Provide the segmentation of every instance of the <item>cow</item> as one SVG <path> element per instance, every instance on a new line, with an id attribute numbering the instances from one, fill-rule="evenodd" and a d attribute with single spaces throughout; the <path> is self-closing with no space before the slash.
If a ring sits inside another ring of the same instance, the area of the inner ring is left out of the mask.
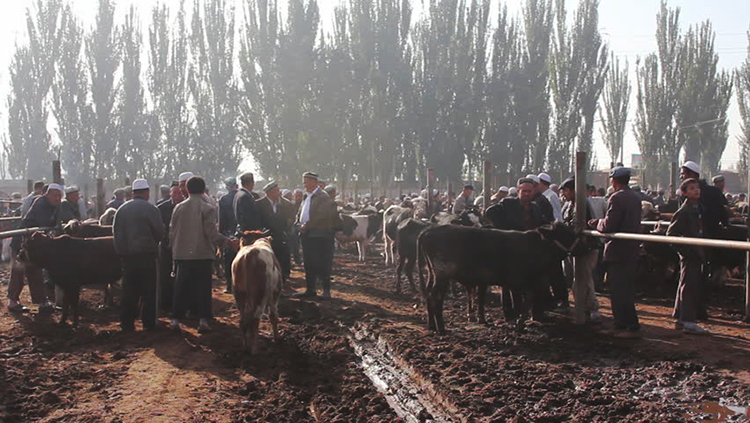
<path id="1" fill-rule="evenodd" d="M 417 291 L 413 279 L 413 270 L 417 260 L 417 250 L 416 245 L 419 234 L 425 229 L 434 225 L 445 225 L 449 224 L 476 227 L 483 227 L 487 222 L 476 207 L 472 206 L 466 208 L 462 213 L 457 216 L 449 213 L 441 212 L 434 214 L 429 221 L 414 218 L 403 221 L 397 226 L 396 249 L 398 253 L 399 260 L 396 272 L 396 293 L 401 293 L 401 274 L 404 270 L 412 290 Z"/>
<path id="2" fill-rule="evenodd" d="M 487 287 L 493 285 L 502 285 L 505 297 L 506 289 L 511 291 L 515 310 L 522 310 L 520 322 L 524 321 L 529 302 L 534 305 L 534 315 L 542 311 L 537 309 L 538 301 L 534 301 L 534 295 L 541 295 L 548 286 L 545 282 L 547 270 L 571 253 L 577 252 L 578 236 L 572 229 L 559 221 L 553 225 L 544 225 L 534 230 L 523 232 L 449 225 L 426 228 L 419 236 L 417 241 L 419 281 L 428 314 L 428 328 L 444 335 L 443 304 L 450 280 L 455 280 L 466 287 L 469 300 L 469 321 L 475 321 L 474 294 L 477 295 L 479 322 L 485 323 L 484 306 Z M 504 307 L 506 320 L 510 321 L 516 317 L 508 307 Z M 425 267 L 427 271 L 427 282 L 425 278 Z"/>
<path id="3" fill-rule="evenodd" d="M 364 215 L 351 215 L 341 214 L 342 224 L 342 230 L 335 234 L 336 241 L 342 244 L 356 242 L 359 255 L 357 259 L 363 263 L 366 259 L 366 255 L 370 240 L 376 235 L 382 225 L 383 215 L 379 213 Z"/>
<path id="4" fill-rule="evenodd" d="M 234 283 L 234 294 L 237 306 L 240 312 L 240 326 L 243 336 L 243 347 L 252 354 L 257 354 L 258 350 L 257 342 L 260 320 L 267 309 L 272 327 L 274 341 L 280 340 L 278 329 L 278 301 L 281 293 L 283 278 L 280 266 L 271 247 L 271 239 L 269 232 L 247 231 L 241 237 L 240 248 L 232 264 L 232 275 Z"/>
<path id="5" fill-rule="evenodd" d="M 98 238 L 102 237 L 113 236 L 112 226 L 104 226 L 97 224 L 88 224 L 75 219 L 71 220 L 62 227 L 62 233 L 75 238 Z"/>
<path id="6" fill-rule="evenodd" d="M 115 215 L 117 211 L 117 209 L 109 207 L 100 217 L 99 220 L 99 224 L 103 226 L 109 226 L 113 225 Z"/>
<path id="7" fill-rule="evenodd" d="M 395 264 L 395 244 L 397 233 L 397 228 L 400 222 L 413 217 L 413 208 L 403 207 L 392 205 L 383 214 L 383 232 L 385 259 L 385 265 L 391 265 Z"/>
<path id="8" fill-rule="evenodd" d="M 19 258 L 24 261 L 29 261 L 47 271 L 52 281 L 63 290 L 63 311 L 60 323 L 65 325 L 70 311 L 72 314 L 72 322 L 74 326 L 78 324 L 79 316 L 78 310 L 80 287 L 91 285 L 111 284 L 122 278 L 122 268 L 120 258 L 115 251 L 113 236 L 90 239 L 79 239 L 65 235 L 54 237 L 38 232 L 25 239 Z"/>

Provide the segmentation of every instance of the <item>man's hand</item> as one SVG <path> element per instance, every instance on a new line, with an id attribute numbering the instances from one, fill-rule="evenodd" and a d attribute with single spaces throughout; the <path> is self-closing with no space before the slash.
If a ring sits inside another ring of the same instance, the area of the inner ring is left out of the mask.
<path id="1" fill-rule="evenodd" d="M 299 232 L 302 233 L 306 233 L 307 229 L 306 224 L 304 224 L 299 227 Z"/>
<path id="2" fill-rule="evenodd" d="M 588 226 L 593 229 L 596 230 L 597 226 L 598 228 L 599 219 L 592 219 L 588 221 Z"/>

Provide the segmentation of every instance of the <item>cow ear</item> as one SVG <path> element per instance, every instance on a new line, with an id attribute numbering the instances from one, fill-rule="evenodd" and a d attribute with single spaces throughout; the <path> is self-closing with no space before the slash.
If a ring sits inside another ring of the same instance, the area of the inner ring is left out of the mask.
<path id="1" fill-rule="evenodd" d="M 268 237 L 270 237 L 271 233 L 271 231 L 269 230 L 265 230 L 262 234 L 262 236 L 263 238 Z"/>

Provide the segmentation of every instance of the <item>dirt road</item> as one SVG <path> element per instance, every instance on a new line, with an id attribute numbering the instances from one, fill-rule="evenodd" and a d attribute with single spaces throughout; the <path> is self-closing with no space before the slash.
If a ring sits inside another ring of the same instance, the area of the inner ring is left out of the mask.
<path id="1" fill-rule="evenodd" d="M 466 299 L 449 300 L 445 308 L 449 334 L 439 338 L 424 329 L 424 312 L 416 294 L 393 295 L 393 272 L 374 256 L 365 264 L 356 263 L 351 256 L 337 256 L 333 300 L 302 300 L 283 298 L 280 305 L 283 341 L 272 343 L 265 323 L 261 354 L 251 358 L 241 349 L 237 311 L 217 280 L 214 289 L 214 332 L 200 336 L 196 331 L 197 322 L 188 320 L 183 333 L 167 331 L 119 333 L 117 310 L 100 310 L 101 293 L 84 291 L 82 322 L 78 329 L 56 325 L 57 316 L 11 315 L 5 311 L 6 284 L 0 288 L 0 422 L 42 421 L 47 422 L 372 422 L 423 421 L 479 422 L 655 421 L 747 421 L 750 402 L 750 330 L 747 324 L 738 322 L 737 286 L 717 294 L 736 298 L 721 303 L 723 311 L 713 310 L 709 326 L 718 336 L 695 338 L 673 331 L 668 314 L 669 300 L 649 300 L 639 305 L 646 338 L 636 341 L 617 340 L 596 334 L 598 327 L 573 325 L 567 317 L 557 316 L 552 324 L 528 325 L 521 332 L 504 324 L 496 297 L 491 296 L 487 326 L 465 322 Z M 296 269 L 287 293 L 303 285 L 303 275 Z M 3 268 L 0 279 L 7 282 L 7 271 Z M 608 299 L 601 297 L 608 317 Z"/>

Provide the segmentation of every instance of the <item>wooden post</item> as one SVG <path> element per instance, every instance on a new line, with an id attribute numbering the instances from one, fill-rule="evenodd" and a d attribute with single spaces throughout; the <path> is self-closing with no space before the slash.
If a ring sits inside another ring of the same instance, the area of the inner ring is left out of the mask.
<path id="1" fill-rule="evenodd" d="M 52 168 L 53 176 L 53 183 L 60 184 L 62 184 L 61 167 L 60 161 L 58 160 L 54 160 L 53 163 L 53 170 Z"/>
<path id="2" fill-rule="evenodd" d="M 483 176 L 483 196 L 484 196 L 482 208 L 486 210 L 489 204 L 491 196 L 492 182 L 492 163 L 487 160 L 484 161 Z"/>
<path id="3" fill-rule="evenodd" d="M 746 254 L 746 261 L 745 284 L 745 299 L 746 317 L 745 321 L 750 323 L 750 250 Z M 750 220 L 745 220 L 748 227 L 748 241 L 750 241 Z M 748 172 L 748 178 L 747 182 L 748 186 L 748 193 L 750 193 L 750 169 Z"/>
<path id="4" fill-rule="evenodd" d="M 34 180 L 28 179 L 27 182 L 27 191 L 30 195 L 33 191 Z"/>
<path id="5" fill-rule="evenodd" d="M 97 214 L 97 218 L 101 217 L 105 210 L 106 205 L 105 198 L 105 193 L 104 180 L 101 178 L 97 178 L 97 202 L 96 206 Z"/>
<path id="6" fill-rule="evenodd" d="M 434 181 L 434 169 L 427 169 L 427 191 L 428 211 L 428 215 L 432 213 L 434 200 L 432 193 Z"/>
<path id="7" fill-rule="evenodd" d="M 672 192 L 670 193 L 670 197 L 674 194 L 678 187 L 677 186 L 677 165 L 676 161 L 671 163 L 670 172 L 670 183 Z"/>
<path id="8" fill-rule="evenodd" d="M 575 175 L 575 183 L 576 195 L 575 202 L 577 224 L 579 228 L 586 228 L 587 223 L 585 210 L 586 210 L 587 195 L 586 188 L 587 181 L 586 168 L 586 164 L 587 152 L 576 152 Z M 585 269 L 580 264 L 580 260 L 574 258 L 574 272 L 575 278 L 573 287 L 575 300 L 575 324 L 585 324 L 585 303 L 583 296 L 585 273 L 589 269 Z"/>

